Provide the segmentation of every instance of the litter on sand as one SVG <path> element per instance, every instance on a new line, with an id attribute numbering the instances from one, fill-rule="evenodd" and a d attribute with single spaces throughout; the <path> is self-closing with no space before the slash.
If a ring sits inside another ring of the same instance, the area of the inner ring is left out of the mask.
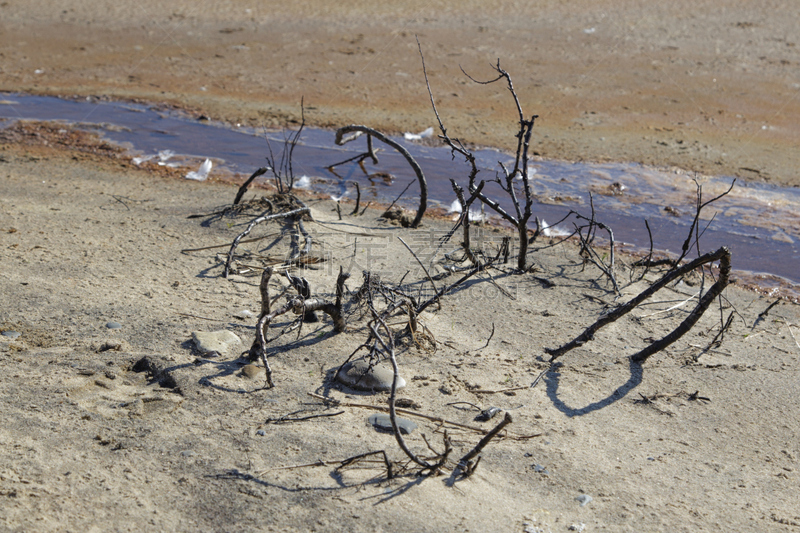
<path id="1" fill-rule="evenodd" d="M 408 132 L 404 133 L 404 139 L 410 141 L 418 141 L 424 138 L 428 138 L 433 136 L 433 131 L 434 133 L 433 127 L 430 127 L 425 130 L 417 134 L 412 133 Z"/>
<path id="2" fill-rule="evenodd" d="M 201 165 L 198 171 L 190 171 L 184 178 L 198 181 L 202 181 L 206 180 L 212 168 L 212 162 L 210 159 L 206 159 Z"/>

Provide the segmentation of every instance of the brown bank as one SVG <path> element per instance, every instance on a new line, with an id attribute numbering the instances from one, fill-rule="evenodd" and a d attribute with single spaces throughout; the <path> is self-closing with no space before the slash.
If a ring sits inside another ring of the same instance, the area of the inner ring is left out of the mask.
<path id="1" fill-rule="evenodd" d="M 790 0 L 759 3 L 736 0 L 681 0 L 666 2 L 592 0 L 517 2 L 442 1 L 368 2 L 349 0 L 333 4 L 312 0 L 289 3 L 183 1 L 164 3 L 148 0 L 142 2 L 14 0 L 0 4 L 0 90 L 69 95 L 101 95 L 169 102 L 234 123 L 280 126 L 297 117 L 301 94 L 306 98 L 308 120 L 313 124 L 335 126 L 358 122 L 389 131 L 421 131 L 434 123 L 422 77 L 415 34 L 424 46 L 432 86 L 451 134 L 475 143 L 510 148 L 514 146 L 515 113 L 502 86 L 476 86 L 461 73 L 459 66 L 478 79 L 490 79 L 497 60 L 512 73 L 526 113 L 540 115 L 531 145 L 536 153 L 556 159 L 632 161 L 797 186 L 800 154 L 797 149 L 800 82 L 796 76 L 800 55 L 797 37 L 798 6 Z"/>

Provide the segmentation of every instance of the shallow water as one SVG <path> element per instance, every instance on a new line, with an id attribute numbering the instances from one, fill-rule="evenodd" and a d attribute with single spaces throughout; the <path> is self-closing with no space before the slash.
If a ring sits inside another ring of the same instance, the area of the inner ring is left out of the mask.
<path id="1" fill-rule="evenodd" d="M 643 220 L 648 220 L 656 249 L 679 252 L 693 218 L 697 187 L 692 173 L 649 168 L 634 163 L 599 164 L 536 160 L 530 164 L 535 173 L 530 183 L 536 199 L 533 207 L 534 215 L 552 224 L 565 216 L 571 209 L 588 216 L 590 212 L 589 197 L 591 192 L 597 219 L 613 229 L 616 242 L 647 249 L 650 240 Z M 16 119 L 71 122 L 97 130 L 108 140 L 126 145 L 134 154 L 153 155 L 166 149 L 181 155 L 167 160 L 198 166 L 206 158 L 213 158 L 216 168 L 246 174 L 265 164 L 266 145 L 265 132 L 199 121 L 179 113 L 136 104 L 99 101 L 92 98 L 77 100 L 0 93 L 0 117 L 6 125 Z M 705 208 L 700 243 L 704 252 L 725 245 L 732 249 L 734 269 L 782 277 L 800 284 L 800 190 L 737 181 L 731 193 Z M 309 176 L 302 182 L 331 195 L 355 197 L 354 181 L 361 183 L 362 201 L 392 201 L 415 177 L 403 158 L 389 148 L 379 153 L 380 165 L 364 164 L 369 176 L 356 164 L 341 165 L 333 175 L 326 167 L 364 151 L 366 142 L 360 139 L 341 147 L 335 146 L 333 131 L 306 128 L 294 154 L 294 174 Z M 405 145 L 420 164 L 428 180 L 431 204 L 448 208 L 455 198 L 448 179 L 452 177 L 464 186 L 468 168 L 460 159 L 452 160 L 448 150 L 396 139 Z M 475 151 L 482 171 L 479 177 L 493 179 L 498 161 L 509 162 L 512 156 L 493 150 Z M 704 201 L 726 191 L 733 179 L 701 176 Z M 279 153 L 284 138 L 282 132 L 266 132 L 274 150 Z M 418 189 L 414 182 L 401 203 L 414 208 Z M 492 183 L 485 189 L 498 199 L 502 196 L 499 188 Z M 762 285 L 781 281 L 759 278 Z M 558 228 L 572 231 L 571 222 Z"/>

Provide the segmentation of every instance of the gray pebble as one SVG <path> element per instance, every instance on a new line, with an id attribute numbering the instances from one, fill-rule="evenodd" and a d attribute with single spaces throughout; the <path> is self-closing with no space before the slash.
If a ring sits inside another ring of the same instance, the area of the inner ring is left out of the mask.
<path id="1" fill-rule="evenodd" d="M 542 474 L 546 476 L 549 476 L 549 472 L 547 470 L 545 466 L 538 464 L 534 464 L 533 467 L 534 472 Z"/>
<path id="2" fill-rule="evenodd" d="M 392 432 L 393 428 L 392 427 L 390 415 L 377 413 L 371 415 L 368 419 L 369 423 L 373 425 L 377 429 L 384 431 Z M 398 428 L 402 434 L 408 434 L 417 428 L 417 424 L 410 420 L 398 417 L 396 417 Z"/>
<path id="3" fill-rule="evenodd" d="M 346 363 L 336 376 L 338 381 L 357 390 L 372 391 L 387 391 L 391 389 L 394 374 L 391 368 L 387 368 L 384 364 L 375 364 L 371 370 L 369 363 L 362 359 Z M 401 389 L 406 385 L 406 381 L 402 377 L 398 376 L 397 390 Z"/>
<path id="4" fill-rule="evenodd" d="M 15 339 L 21 336 L 21 333 L 16 331 L 6 331 L 2 332 L 2 335 L 11 339 Z"/>
<path id="5" fill-rule="evenodd" d="M 118 329 L 122 328 L 122 325 L 120 323 L 112 321 L 111 321 L 107 323 L 106 326 L 109 329 Z"/>
<path id="6" fill-rule="evenodd" d="M 581 495 L 576 498 L 576 499 L 580 504 L 581 506 L 585 506 L 593 500 L 594 499 L 590 496 L 586 494 L 581 494 Z"/>
<path id="7" fill-rule="evenodd" d="M 256 435 L 261 436 L 265 436 L 266 434 L 265 430 L 258 430 L 256 433 Z"/>
<path id="8" fill-rule="evenodd" d="M 240 343 L 241 341 L 238 336 L 231 332 L 226 330 L 220 330 L 211 332 L 202 332 L 198 331 L 192 332 L 193 341 L 198 350 L 202 353 L 218 352 L 219 354 L 228 355 L 231 348 Z"/>
<path id="9" fill-rule="evenodd" d="M 191 457 L 197 455 L 196 452 L 195 452 L 191 450 L 186 450 L 181 452 L 181 455 L 185 457 Z"/>

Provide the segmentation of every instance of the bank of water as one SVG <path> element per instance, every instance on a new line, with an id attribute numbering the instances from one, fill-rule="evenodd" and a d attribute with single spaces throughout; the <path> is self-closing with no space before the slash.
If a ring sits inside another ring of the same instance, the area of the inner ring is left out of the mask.
<path id="1" fill-rule="evenodd" d="M 693 219 L 698 180 L 702 187 L 704 201 L 729 189 L 732 178 L 699 176 L 680 170 L 656 169 L 628 163 L 600 164 L 537 160 L 530 162 L 531 186 L 535 196 L 534 215 L 553 225 L 571 210 L 590 215 L 590 193 L 597 219 L 613 229 L 616 242 L 642 248 L 649 247 L 649 236 L 644 221 L 648 220 L 655 248 L 674 253 L 679 251 Z M 279 152 L 285 139 L 283 132 L 265 132 L 237 126 L 212 123 L 174 111 L 130 103 L 101 101 L 93 98 L 69 99 L 0 93 L 0 128 L 17 120 L 62 121 L 98 131 L 107 139 L 125 146 L 138 156 L 152 156 L 167 151 L 176 154 L 165 161 L 199 166 L 206 157 L 215 161 L 215 169 L 247 174 L 264 165 L 268 137 L 274 151 Z M 703 210 L 701 246 L 704 252 L 726 244 L 732 250 L 735 269 L 752 273 L 761 285 L 778 287 L 784 279 L 800 284 L 800 190 L 738 181 L 731 192 Z M 365 151 L 364 138 L 340 147 L 335 145 L 333 131 L 306 128 L 294 153 L 294 172 L 298 177 L 307 176 L 301 184 L 333 195 L 355 197 L 354 181 L 360 183 L 363 201 L 391 201 L 411 182 L 402 202 L 413 207 L 418 190 L 414 174 L 402 157 L 387 147 L 379 153 L 380 163 L 374 166 L 368 159 L 362 167 L 354 163 L 338 166 L 334 175 L 327 167 Z M 450 184 L 450 177 L 465 185 L 468 168 L 458 157 L 454 161 L 447 149 L 399 139 L 419 163 L 428 180 L 431 203 L 449 209 L 455 197 Z M 510 163 L 512 156 L 493 150 L 476 150 L 482 179 L 494 179 L 499 162 Z M 510 202 L 496 184 L 489 184 L 485 190 L 510 210 Z M 569 221 L 556 230 L 572 231 Z"/>

